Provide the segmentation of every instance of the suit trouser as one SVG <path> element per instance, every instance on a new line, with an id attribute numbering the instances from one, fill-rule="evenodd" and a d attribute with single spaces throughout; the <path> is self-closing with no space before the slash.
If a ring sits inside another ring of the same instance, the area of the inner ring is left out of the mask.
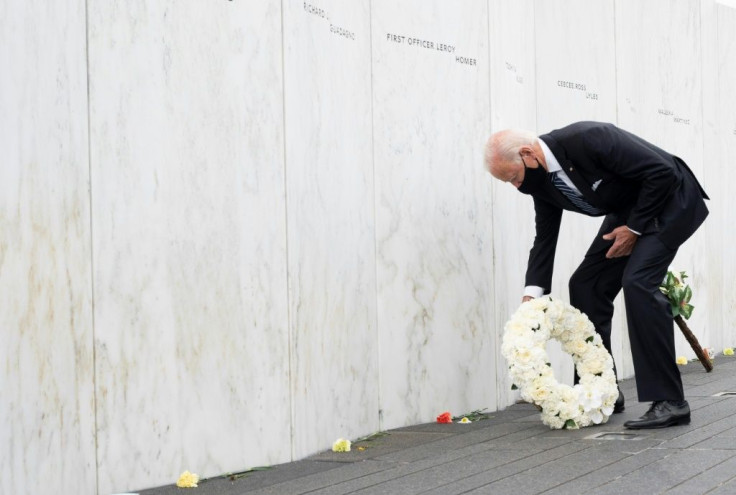
<path id="1" fill-rule="evenodd" d="M 628 328 L 639 401 L 680 400 L 684 398 L 681 376 L 676 363 L 673 320 L 668 299 L 658 290 L 677 251 L 666 247 L 654 234 L 646 234 L 639 237 L 630 256 L 610 259 L 604 257 L 613 242 L 604 240 L 600 237 L 620 224 L 614 217 L 607 217 L 580 265 L 571 277 L 569 284 L 571 304 L 587 315 L 600 335 L 607 350 L 611 353 L 611 322 L 614 310 L 613 300 L 623 287 Z"/>

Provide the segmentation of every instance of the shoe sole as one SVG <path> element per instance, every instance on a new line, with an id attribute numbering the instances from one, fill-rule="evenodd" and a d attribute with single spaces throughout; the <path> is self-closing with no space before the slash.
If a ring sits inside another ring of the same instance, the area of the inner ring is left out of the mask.
<path id="1" fill-rule="evenodd" d="M 628 429 L 657 429 L 664 428 L 672 426 L 677 426 L 686 425 L 690 423 L 690 417 L 688 416 L 686 417 L 678 418 L 669 422 L 662 424 L 658 425 L 646 426 L 642 426 L 634 425 L 628 426 L 624 424 L 624 427 Z"/>

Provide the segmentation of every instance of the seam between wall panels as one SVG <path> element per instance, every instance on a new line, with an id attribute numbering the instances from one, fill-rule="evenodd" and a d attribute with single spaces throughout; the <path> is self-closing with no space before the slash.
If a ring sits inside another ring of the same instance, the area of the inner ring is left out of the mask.
<path id="1" fill-rule="evenodd" d="M 281 32 L 281 65 L 282 93 L 281 97 L 282 105 L 282 151 L 284 206 L 285 267 L 285 290 L 287 317 L 286 330 L 287 330 L 288 372 L 287 386 L 289 399 L 290 423 L 290 460 L 295 460 L 295 414 L 294 393 L 292 393 L 293 365 L 292 338 L 290 285 L 289 280 L 289 240 L 288 207 L 287 166 L 286 123 L 285 50 L 284 11 L 284 0 L 280 1 Z"/>
<path id="2" fill-rule="evenodd" d="M 94 461 L 94 476 L 95 492 L 100 493 L 99 480 L 99 456 L 98 433 L 97 382 L 96 341 L 95 308 L 94 252 L 93 217 L 92 172 L 91 131 L 91 101 L 90 78 L 89 35 L 89 1 L 85 0 L 84 5 L 85 37 L 85 59 L 87 114 L 86 112 L 87 128 L 88 190 L 89 227 L 90 271 L 91 310 L 92 350 L 92 384 L 93 388 L 92 395 L 93 417 Z"/>
<path id="3" fill-rule="evenodd" d="M 490 214 L 491 234 L 491 240 L 490 244 L 491 252 L 491 278 L 489 286 L 493 295 L 491 299 L 491 314 L 489 323 L 492 329 L 493 348 L 494 354 L 493 358 L 494 362 L 493 370 L 494 374 L 495 389 L 494 393 L 497 411 L 501 402 L 497 357 L 499 346 L 499 335 L 493 328 L 495 321 L 498 306 L 496 298 L 496 276 L 495 221 L 494 207 L 496 199 L 493 193 L 493 185 L 491 185 L 491 210 Z M 487 83 L 488 93 L 488 115 L 489 131 L 493 131 L 493 116 L 492 61 L 491 24 L 491 0 L 486 1 L 487 16 L 487 38 L 488 48 L 487 52 L 488 72 L 488 79 Z"/>
<path id="4" fill-rule="evenodd" d="M 383 431 L 382 397 L 381 362 L 380 342 L 381 344 L 378 314 L 378 250 L 377 199 L 375 155 L 375 145 L 374 92 L 372 25 L 373 17 L 372 0 L 368 0 L 369 38 L 370 64 L 370 84 L 371 144 L 372 180 L 373 190 L 373 225 L 374 247 L 374 316 L 376 353 L 375 351 L 376 362 L 378 431 Z"/>
<path id="5" fill-rule="evenodd" d="M 620 100 L 618 80 L 618 76 L 619 72 L 618 67 L 618 53 L 617 30 L 617 0 L 613 0 L 613 28 L 614 50 L 614 86 L 615 108 L 615 125 L 619 127 L 619 104 Z"/>

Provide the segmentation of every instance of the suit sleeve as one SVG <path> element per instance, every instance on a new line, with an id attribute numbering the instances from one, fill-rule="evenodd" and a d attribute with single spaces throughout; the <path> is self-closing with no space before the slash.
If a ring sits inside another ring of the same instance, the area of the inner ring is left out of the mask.
<path id="1" fill-rule="evenodd" d="M 538 286 L 543 288 L 545 294 L 550 294 L 556 248 L 561 220 L 562 209 L 545 201 L 534 197 L 535 219 L 535 238 L 530 252 L 525 280 L 525 286 Z"/>
<path id="2" fill-rule="evenodd" d="M 626 220 L 626 224 L 632 231 L 643 232 L 648 224 L 662 212 L 667 198 L 681 185 L 682 179 L 670 156 L 660 149 L 638 137 L 609 124 L 587 133 L 584 145 L 600 166 L 618 176 L 636 183 L 640 184 L 640 190 L 635 204 Z"/>

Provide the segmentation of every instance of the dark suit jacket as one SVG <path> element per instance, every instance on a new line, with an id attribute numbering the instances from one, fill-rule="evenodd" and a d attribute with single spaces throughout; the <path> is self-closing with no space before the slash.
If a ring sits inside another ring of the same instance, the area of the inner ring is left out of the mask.
<path id="1" fill-rule="evenodd" d="M 555 156 L 563 169 L 590 204 L 603 211 L 606 216 L 604 223 L 607 232 L 622 224 L 644 235 L 657 235 L 666 246 L 675 249 L 693 234 L 709 213 L 703 198 L 708 198 L 692 172 L 681 159 L 634 135 L 611 124 L 594 122 L 579 122 L 540 136 Z M 543 287 L 546 293 L 550 292 L 556 246 L 563 209 L 582 213 L 549 182 L 543 190 L 533 195 L 535 212 L 536 236 L 530 253 L 525 284 Z"/>

